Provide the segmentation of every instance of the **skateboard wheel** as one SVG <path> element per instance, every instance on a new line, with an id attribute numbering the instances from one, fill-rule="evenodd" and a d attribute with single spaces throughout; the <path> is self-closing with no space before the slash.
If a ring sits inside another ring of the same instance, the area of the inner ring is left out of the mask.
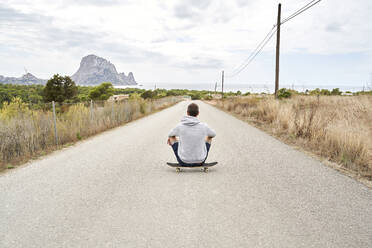
<path id="1" fill-rule="evenodd" d="M 176 171 L 179 172 L 182 170 L 180 168 L 176 168 Z"/>
<path id="2" fill-rule="evenodd" d="M 208 172 L 208 168 L 205 167 L 204 170 L 204 172 Z"/>

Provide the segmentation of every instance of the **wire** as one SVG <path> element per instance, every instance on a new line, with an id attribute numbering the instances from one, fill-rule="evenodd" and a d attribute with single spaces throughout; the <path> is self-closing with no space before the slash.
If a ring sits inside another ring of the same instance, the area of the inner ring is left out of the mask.
<path id="1" fill-rule="evenodd" d="M 237 75 L 247 67 L 256 57 L 263 49 L 266 45 L 271 39 L 275 33 L 277 29 L 277 25 L 274 25 L 273 27 L 265 37 L 252 52 L 242 63 L 242 64 L 235 69 L 234 69 L 232 73 L 226 76 L 228 79 Z M 286 18 L 280 23 L 281 25 L 289 21 L 304 12 L 320 2 L 322 1 L 320 0 L 313 0 L 308 3 L 302 7 Z"/>
<path id="2" fill-rule="evenodd" d="M 298 10 L 288 17 L 284 19 L 281 23 L 282 24 L 286 23 L 287 22 L 297 16 L 314 6 L 320 2 L 322 1 L 320 0 L 314 0 L 310 2 Z"/>
<path id="3" fill-rule="evenodd" d="M 252 52 L 242 63 L 242 64 L 235 69 L 233 71 L 230 75 L 226 75 L 226 77 L 230 77 L 230 78 L 235 76 L 238 74 L 248 66 L 251 62 L 262 50 L 275 33 L 276 31 L 276 25 L 273 26 L 273 27 L 265 37 Z"/>
<path id="4" fill-rule="evenodd" d="M 302 10 L 307 7 L 311 4 L 317 0 L 313 0 L 311 1 L 304 6 L 299 9 L 286 18 L 287 19 L 282 20 L 282 23 L 293 16 L 298 13 Z"/>
<path id="5" fill-rule="evenodd" d="M 265 41 L 268 38 L 275 27 L 274 25 L 273 27 L 265 37 L 252 52 L 239 66 L 234 69 L 232 74 L 233 74 L 241 68 L 239 67 L 242 67 L 253 55 Z"/>

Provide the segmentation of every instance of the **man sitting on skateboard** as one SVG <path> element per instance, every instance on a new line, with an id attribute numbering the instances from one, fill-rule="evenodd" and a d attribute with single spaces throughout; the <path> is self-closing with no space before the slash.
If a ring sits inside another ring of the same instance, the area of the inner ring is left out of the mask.
<path id="1" fill-rule="evenodd" d="M 184 116 L 181 121 L 169 134 L 167 143 L 172 147 L 178 162 L 180 166 L 201 166 L 206 160 L 211 145 L 212 137 L 213 139 L 217 134 L 204 123 L 200 122 L 197 118 L 199 112 L 199 108 L 197 104 L 191 103 L 187 109 L 187 116 Z M 176 140 L 177 135 L 180 141 Z"/>

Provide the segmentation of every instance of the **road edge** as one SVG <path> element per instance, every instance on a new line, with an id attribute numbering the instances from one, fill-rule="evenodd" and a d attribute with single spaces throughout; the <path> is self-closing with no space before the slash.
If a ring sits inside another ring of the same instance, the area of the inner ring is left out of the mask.
<path id="1" fill-rule="evenodd" d="M 309 156 L 314 159 L 318 160 L 320 162 L 324 165 L 337 171 L 357 181 L 372 190 L 372 181 L 360 176 L 353 171 L 348 170 L 341 165 L 332 161 L 331 161 L 324 157 L 318 155 L 309 150 L 294 143 L 291 143 L 290 140 L 286 140 L 279 136 L 277 136 L 270 132 L 268 128 L 263 125 L 258 125 L 254 122 L 247 119 L 243 118 L 239 115 L 234 113 L 218 107 L 208 101 L 202 101 L 209 105 L 240 120 L 255 128 L 259 129 L 259 130 L 264 132 L 279 141 Z"/>

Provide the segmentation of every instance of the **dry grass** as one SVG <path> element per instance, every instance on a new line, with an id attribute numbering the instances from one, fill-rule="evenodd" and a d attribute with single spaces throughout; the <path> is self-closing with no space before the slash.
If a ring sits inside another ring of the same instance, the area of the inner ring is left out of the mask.
<path id="1" fill-rule="evenodd" d="M 276 100 L 271 96 L 264 97 L 250 96 L 249 97 L 231 98 L 215 101 L 212 103 L 225 110 L 233 113 L 248 121 L 252 122 L 268 131 L 272 134 L 304 148 L 330 160 L 338 163 L 348 170 L 356 173 L 371 180 L 372 176 L 372 96 L 325 96 L 321 97 L 311 96 L 296 96 L 290 99 L 282 100 Z"/>
<path id="2" fill-rule="evenodd" d="M 107 102 L 93 105 L 92 112 L 89 105 L 80 104 L 58 107 L 57 122 L 58 143 L 61 146 L 68 144 L 131 121 L 153 112 L 170 106 L 180 101 L 180 97 L 168 97 L 166 98 L 146 101 L 141 99 L 135 99 L 119 103 L 109 103 Z M 53 115 L 51 111 L 41 111 L 43 110 L 32 111 L 27 109 L 26 111 L 18 111 L 16 115 L 12 114 L 10 118 L 6 118 L 4 109 L 0 116 L 0 170 L 6 168 L 11 168 L 15 164 L 27 161 L 28 159 L 42 155 L 57 148 L 55 141 Z"/>

